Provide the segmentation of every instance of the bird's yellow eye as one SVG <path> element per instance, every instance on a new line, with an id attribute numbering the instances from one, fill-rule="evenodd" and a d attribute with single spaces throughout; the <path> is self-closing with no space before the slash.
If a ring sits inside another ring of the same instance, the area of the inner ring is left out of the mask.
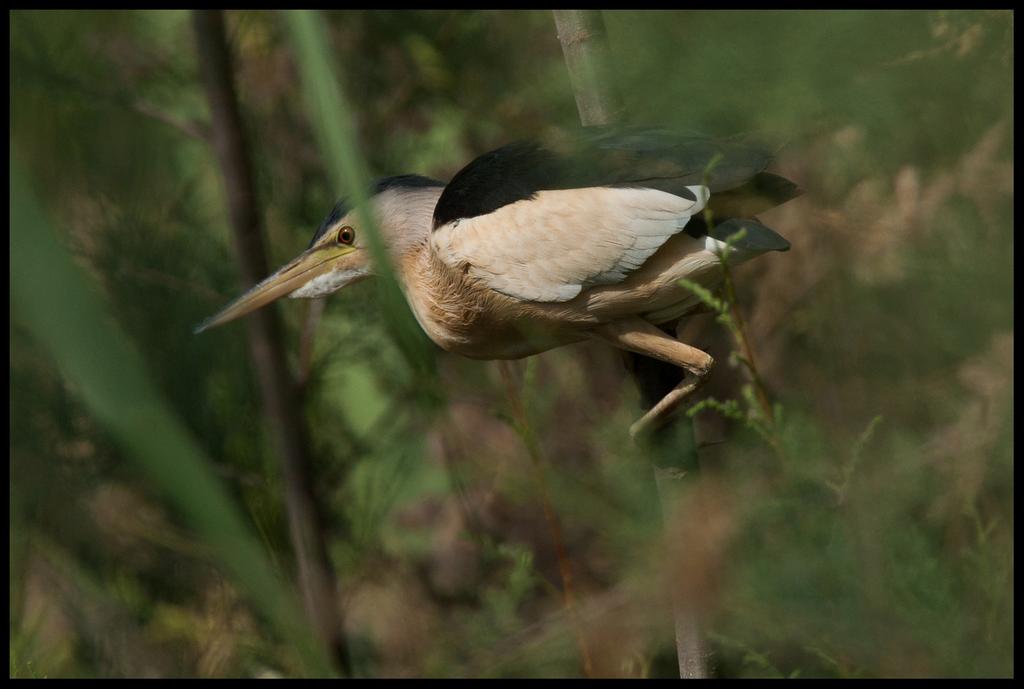
<path id="1" fill-rule="evenodd" d="M 337 238 L 338 244 L 351 245 L 354 241 L 355 237 L 355 233 L 353 228 L 349 226 L 343 226 L 338 231 Z"/>

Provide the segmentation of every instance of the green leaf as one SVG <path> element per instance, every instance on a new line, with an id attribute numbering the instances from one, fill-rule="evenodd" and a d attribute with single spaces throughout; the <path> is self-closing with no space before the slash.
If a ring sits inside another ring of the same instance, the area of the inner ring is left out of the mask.
<path id="1" fill-rule="evenodd" d="M 409 310 L 396 279 L 390 258 L 368 204 L 369 174 L 357 145 L 352 110 L 344 96 L 340 81 L 329 60 L 330 51 L 324 22 L 318 11 L 301 10 L 284 12 L 295 50 L 307 106 L 336 188 L 344 189 L 353 203 L 367 236 L 388 328 L 414 373 L 432 379 L 436 374 L 433 351 Z"/>
<path id="2" fill-rule="evenodd" d="M 63 249 L 12 158 L 10 162 L 10 195 L 11 303 L 17 317 L 52 355 L 65 376 L 88 407 L 124 450 L 125 456 L 145 472 L 217 554 L 257 606 L 300 651 L 311 674 L 324 675 L 331 673 L 329 663 L 298 615 L 299 603 L 269 562 L 235 504 L 213 472 L 211 464 L 187 430 L 178 422 L 146 373 L 143 360 L 102 305 L 97 288 Z"/>

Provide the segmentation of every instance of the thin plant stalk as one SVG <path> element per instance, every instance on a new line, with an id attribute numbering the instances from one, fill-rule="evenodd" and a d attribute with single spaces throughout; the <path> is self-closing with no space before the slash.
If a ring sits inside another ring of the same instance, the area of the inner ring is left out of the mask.
<path id="1" fill-rule="evenodd" d="M 578 613 L 572 567 L 565 546 L 560 521 L 551 501 L 539 445 L 528 418 L 525 406 L 512 374 L 511 365 L 508 361 L 499 361 L 499 367 L 511 408 L 513 425 L 523 442 L 530 457 L 534 479 L 556 553 L 562 585 L 563 601 L 579 648 L 582 671 L 585 677 L 590 678 L 594 677 L 592 658 Z"/>
<path id="2" fill-rule="evenodd" d="M 337 580 L 329 555 L 313 478 L 308 429 L 302 416 L 300 394 L 288 366 L 283 344 L 282 328 L 275 309 L 263 309 L 251 315 L 247 320 L 250 355 L 260 388 L 265 417 L 282 464 L 289 531 L 297 563 L 300 586 L 307 615 L 317 634 L 336 660 L 339 670 L 344 673 L 350 666 L 337 588 Z M 252 163 L 234 82 L 232 56 L 228 46 L 223 13 L 218 10 L 196 10 L 193 14 L 193 25 L 199 54 L 200 70 L 211 111 L 211 142 L 220 166 L 238 261 L 246 285 L 254 285 L 269 273 Z"/>
<path id="3" fill-rule="evenodd" d="M 750 376 L 753 387 L 766 421 L 770 426 L 774 426 L 774 415 L 761 377 L 755 361 L 753 352 L 747 336 L 745 322 L 739 309 L 734 284 L 728 262 L 724 257 L 721 261 L 722 265 L 725 294 L 731 317 L 735 325 L 734 335 L 741 350 L 743 360 Z"/>
<path id="4" fill-rule="evenodd" d="M 598 10 L 553 10 L 555 24 L 573 89 L 581 124 L 587 126 L 614 124 L 624 119 L 625 107 L 612 81 L 610 71 L 610 54 L 603 18 Z M 702 678 L 708 676 L 707 667 L 709 656 L 699 630 L 699 621 L 685 601 L 680 600 L 677 592 L 672 590 L 673 617 L 679 673 L 681 678 Z M 670 514 L 684 477 L 697 465 L 696 440 L 691 433 L 690 441 L 683 446 L 652 456 L 652 465 L 663 515 Z M 652 405 L 677 382 L 666 380 L 668 365 L 637 355 L 627 355 L 627 360 L 632 362 L 633 374 L 645 402 Z"/>
<path id="5" fill-rule="evenodd" d="M 688 279 L 679 280 L 679 284 L 694 293 L 705 305 L 718 314 L 717 320 L 725 326 L 732 337 L 736 348 L 731 355 L 742 364 L 749 382 L 744 387 L 744 393 L 748 406 L 747 412 L 741 411 L 738 402 L 734 400 L 722 402 L 713 398 L 707 398 L 688 409 L 687 414 L 692 417 L 704 409 L 711 408 L 734 420 L 742 421 L 759 433 L 772 448 L 780 460 L 784 460 L 784 452 L 778 430 L 776 415 L 756 363 L 747 332 L 745 320 L 739 307 L 727 250 L 718 255 L 723 278 L 722 298 L 717 297 L 704 287 Z M 730 247 L 745 235 L 745 230 L 741 230 L 726 239 L 726 246 Z M 710 210 L 705 210 L 705 220 L 710 227 L 714 224 Z M 756 416 L 749 413 L 756 407 Z"/>

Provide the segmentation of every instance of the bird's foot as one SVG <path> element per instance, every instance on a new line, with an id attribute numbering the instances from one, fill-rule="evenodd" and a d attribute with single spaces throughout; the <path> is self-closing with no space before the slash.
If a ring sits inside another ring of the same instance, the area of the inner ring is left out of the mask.
<path id="1" fill-rule="evenodd" d="M 630 427 L 630 436 L 635 440 L 640 436 L 657 428 L 664 424 L 685 399 L 695 391 L 704 380 L 703 376 L 687 375 L 676 387 L 667 394 Z"/>

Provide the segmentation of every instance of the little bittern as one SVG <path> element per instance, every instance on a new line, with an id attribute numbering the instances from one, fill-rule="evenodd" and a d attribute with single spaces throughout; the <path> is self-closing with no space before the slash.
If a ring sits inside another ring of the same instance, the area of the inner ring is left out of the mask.
<path id="1" fill-rule="evenodd" d="M 770 251 L 787 251 L 790 243 L 753 217 L 798 195 L 794 183 L 765 171 L 773 156 L 769 148 L 741 139 L 714 140 L 703 136 L 637 129 L 594 129 L 556 147 L 521 141 L 476 157 L 447 184 L 413 174 L 380 179 L 372 189 L 371 206 L 406 297 L 422 329 L 443 349 L 477 359 L 515 359 L 593 337 L 623 349 L 672 363 L 690 374 L 632 427 L 633 434 L 663 418 L 700 384 L 713 365 L 711 356 L 666 334 L 656 326 L 674 321 L 701 305 L 697 296 L 678 284 L 683 277 L 714 289 L 722 279 L 720 254 L 727 250 L 730 266 Z M 220 325 L 282 297 L 322 297 L 373 274 L 373 265 L 355 214 L 340 202 L 317 230 L 308 249 L 203 324 L 198 330 Z M 742 230 L 743 237 L 727 246 L 726 239 Z"/>

